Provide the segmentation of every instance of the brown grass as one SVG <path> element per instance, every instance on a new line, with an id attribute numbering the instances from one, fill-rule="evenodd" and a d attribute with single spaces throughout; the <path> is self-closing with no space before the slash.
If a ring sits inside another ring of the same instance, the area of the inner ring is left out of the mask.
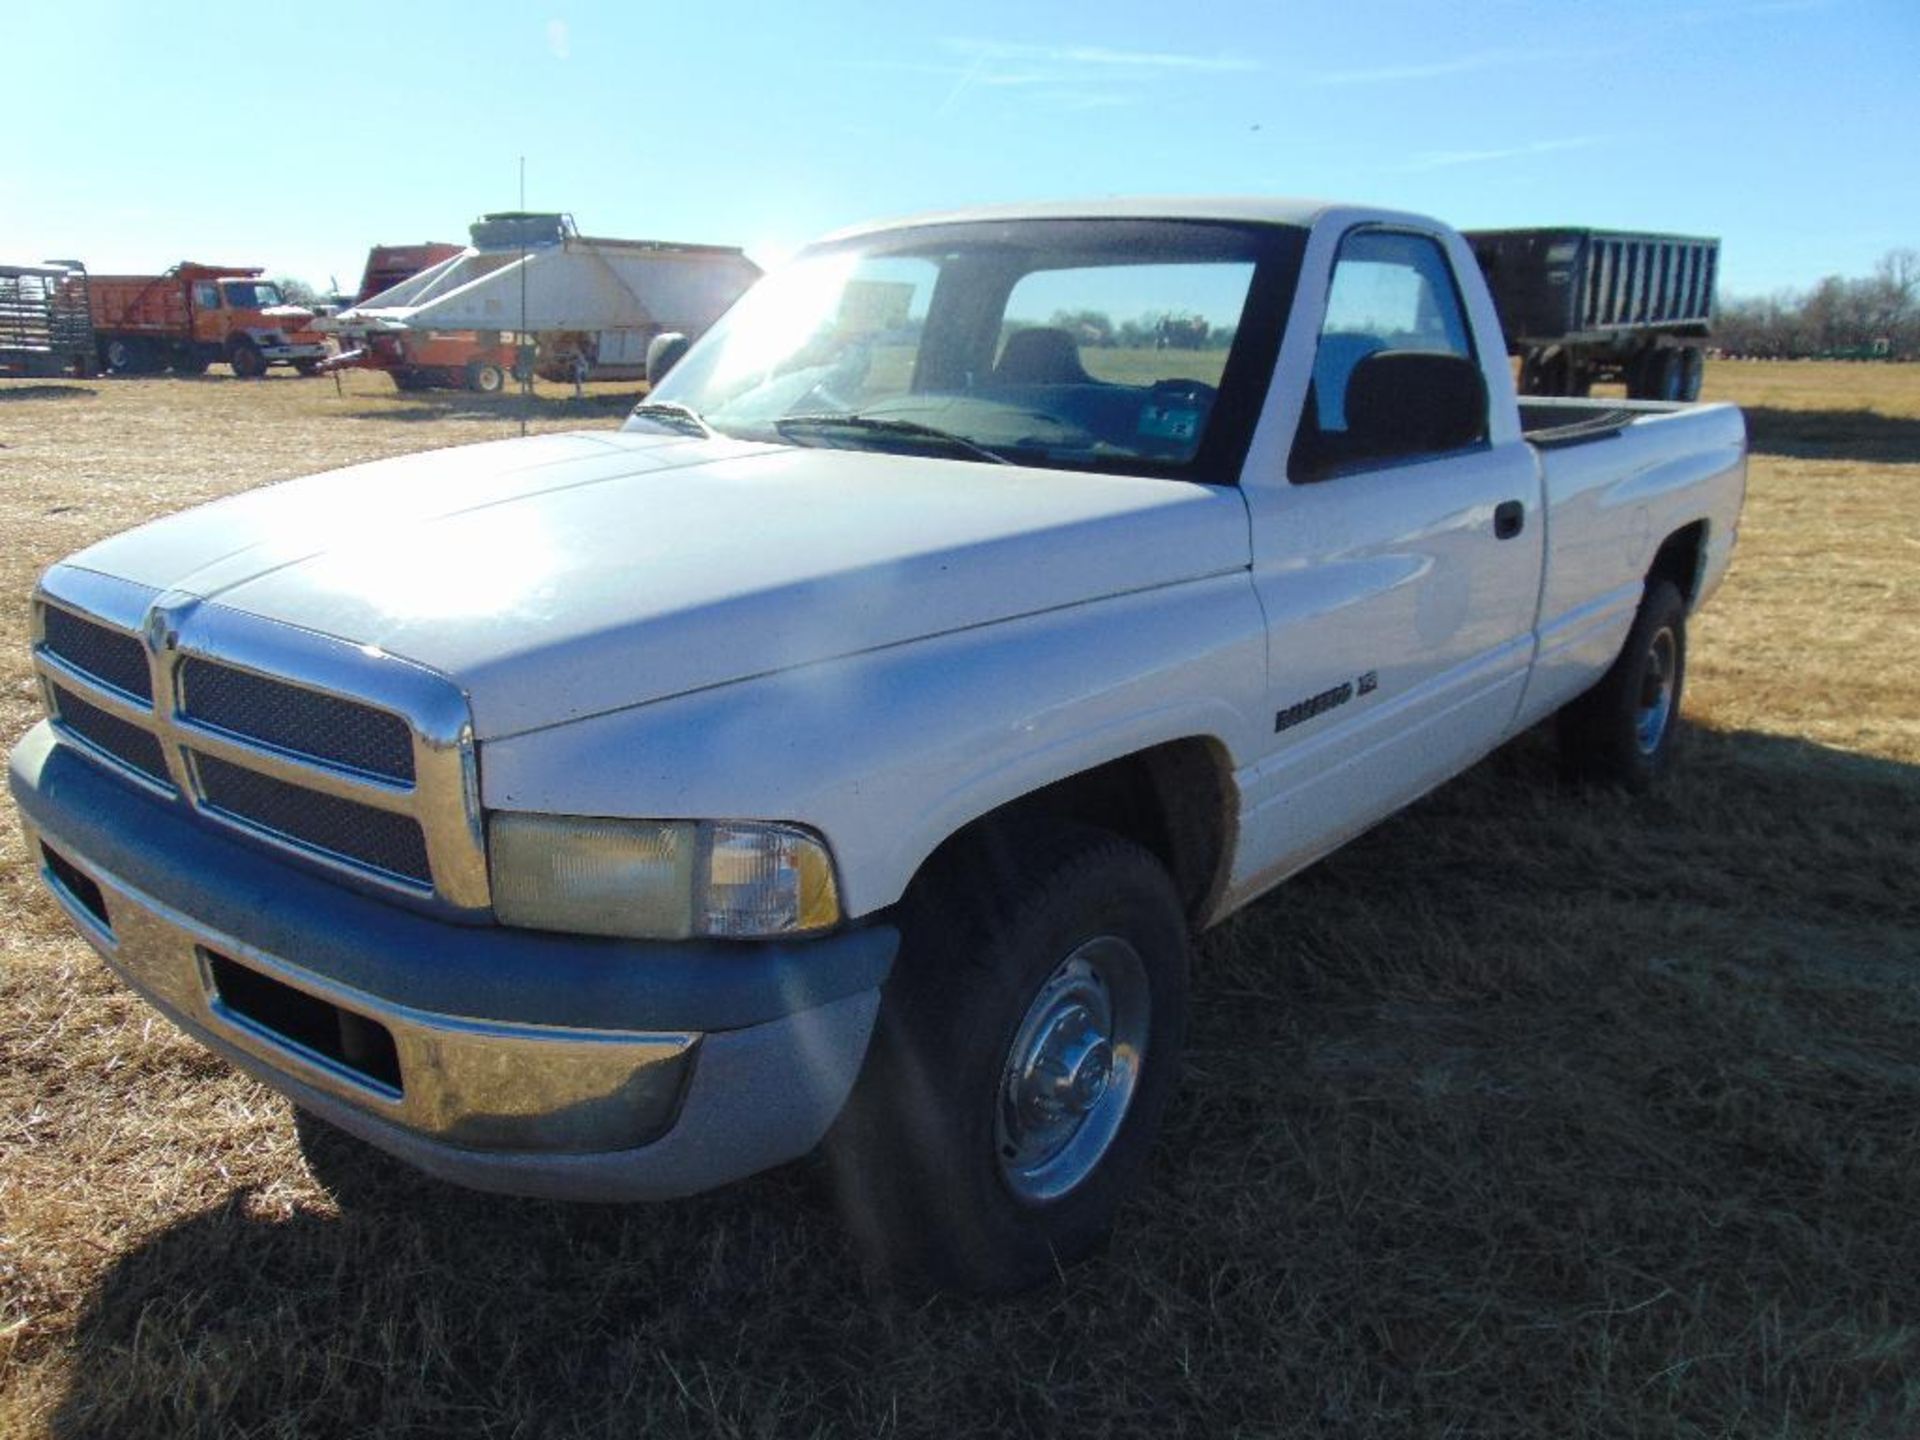
<path id="1" fill-rule="evenodd" d="M 1717 364 L 1708 393 L 1755 406 L 1752 490 L 1735 574 L 1696 628 L 1683 762 L 1669 791 L 1644 804 L 1560 788 L 1545 738 L 1530 735 L 1207 938 L 1200 959 L 1191 1066 L 1147 1192 L 1125 1214 L 1111 1252 L 1043 1294 L 995 1305 L 869 1295 L 813 1174 L 798 1166 L 689 1203 L 623 1210 L 510 1202 L 450 1191 L 340 1148 L 318 1182 L 297 1150 L 287 1106 L 176 1035 L 118 988 L 34 888 L 9 819 L 0 842 L 0 1435 L 1164 1434 L 1912 1436 L 1920 1427 L 1920 999 L 1920 679 L 1920 367 Z M 498 404 L 392 398 L 374 377 L 350 377 L 340 398 L 329 382 L 135 381 L 0 389 L 0 739 L 17 736 L 36 713 L 24 653 L 24 598 L 35 570 L 93 537 L 204 497 L 341 462 L 502 433 Z M 539 426 L 615 423 L 618 400 L 575 405 L 543 394 Z"/>

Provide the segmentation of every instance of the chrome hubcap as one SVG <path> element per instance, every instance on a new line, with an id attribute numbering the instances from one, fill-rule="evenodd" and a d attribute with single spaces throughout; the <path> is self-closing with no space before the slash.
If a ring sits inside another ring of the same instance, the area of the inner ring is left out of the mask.
<path id="1" fill-rule="evenodd" d="M 1136 1091 L 1151 1010 L 1144 963 L 1131 943 L 1107 935 L 1081 944 L 1058 966 L 1036 994 L 1017 1029 L 1004 1064 L 996 1115 L 995 1140 L 1002 1177 L 1017 1197 L 1037 1204 L 1071 1192 L 1095 1170 L 1116 1137 Z"/>
<path id="2" fill-rule="evenodd" d="M 1636 737 L 1640 753 L 1650 755 L 1658 748 L 1667 730 L 1672 714 L 1677 674 L 1677 645 L 1672 629 L 1663 629 L 1655 634 L 1651 643 L 1643 676 L 1639 708 L 1636 723 Z"/>

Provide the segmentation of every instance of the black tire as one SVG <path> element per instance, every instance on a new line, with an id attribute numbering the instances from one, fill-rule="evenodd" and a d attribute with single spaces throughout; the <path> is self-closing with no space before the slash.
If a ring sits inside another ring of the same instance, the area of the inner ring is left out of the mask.
<path id="1" fill-rule="evenodd" d="M 1681 709 L 1686 669 L 1686 604 L 1678 588 L 1669 580 L 1655 578 L 1649 584 L 1620 654 L 1602 679 L 1590 690 L 1562 710 L 1557 723 L 1564 766 L 1575 778 L 1616 785 L 1640 794 L 1657 784 L 1668 764 Z"/>
<path id="2" fill-rule="evenodd" d="M 146 341 L 132 338 L 112 337 L 101 348 L 102 367 L 114 374 L 152 374 L 161 368 L 161 357 Z"/>
<path id="3" fill-rule="evenodd" d="M 1177 1077 L 1187 1009 L 1188 931 L 1173 883 L 1153 856 L 1120 837 L 1081 826 L 1044 824 L 963 841 L 916 882 L 903 904 L 903 949 L 886 989 L 867 1063 L 827 1147 L 844 1215 L 878 1267 L 899 1280 L 971 1292 L 1011 1292 L 1044 1282 L 1103 1242 L 1118 1206 L 1138 1180 Z M 1086 1012 L 1105 997 L 1105 1028 Z"/>
<path id="4" fill-rule="evenodd" d="M 1678 398 L 1689 403 L 1696 402 L 1699 398 L 1703 384 L 1705 363 L 1704 351 L 1697 347 L 1689 347 L 1681 352 L 1681 377 Z"/>
<path id="5" fill-rule="evenodd" d="M 316 359 L 302 359 L 293 361 L 293 366 L 299 376 L 310 378 L 316 376 L 320 373 L 321 360 Z"/>
<path id="6" fill-rule="evenodd" d="M 465 376 L 467 388 L 482 394 L 495 395 L 503 392 L 506 382 L 506 372 L 498 365 L 491 362 L 473 361 L 466 366 Z"/>
<path id="7" fill-rule="evenodd" d="M 430 388 L 430 378 L 421 372 L 411 369 L 397 369 L 389 372 L 398 390 L 405 392 L 417 392 Z"/>
<path id="8" fill-rule="evenodd" d="M 1675 348 L 1659 352 L 1660 358 L 1656 378 L 1657 399 L 1668 402 L 1677 402 L 1684 398 L 1684 352 Z"/>
<path id="9" fill-rule="evenodd" d="M 1649 349 L 1636 356 L 1628 371 L 1628 398 L 1637 400 L 1674 401 L 1682 398 L 1683 374 L 1683 352 L 1675 349 Z"/>
<path id="10" fill-rule="evenodd" d="M 263 376 L 267 367 L 267 362 L 255 345 L 246 341 L 238 341 L 231 345 L 228 352 L 229 365 L 236 377 L 243 379 L 254 379 Z"/>
<path id="11" fill-rule="evenodd" d="M 1658 353 L 1650 350 L 1633 355 L 1624 367 L 1624 379 L 1627 398 L 1631 400 L 1645 400 L 1654 398 L 1652 365 Z"/>
<path id="12" fill-rule="evenodd" d="M 1539 396 L 1547 393 L 1543 385 L 1543 362 L 1540 350 L 1535 346 L 1524 353 L 1519 372 L 1517 389 L 1521 396 Z"/>

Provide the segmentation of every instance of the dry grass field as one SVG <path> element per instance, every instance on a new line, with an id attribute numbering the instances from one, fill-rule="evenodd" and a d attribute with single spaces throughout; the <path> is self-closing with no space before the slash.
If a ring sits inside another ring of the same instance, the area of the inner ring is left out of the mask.
<path id="1" fill-rule="evenodd" d="M 37 890 L 9 815 L 0 839 L 0 1436 L 766 1436 L 1018 1434 L 1208 1436 L 1911 1436 L 1920 1432 L 1920 531 L 1920 366 L 1710 365 L 1708 395 L 1752 406 L 1752 489 L 1734 574 L 1694 630 L 1687 730 L 1671 788 L 1645 802 L 1560 785 L 1547 737 L 1531 734 L 1206 938 L 1199 955 L 1190 1067 L 1145 1194 L 1125 1212 L 1110 1252 L 1034 1296 L 993 1304 L 870 1293 L 813 1170 L 798 1165 L 696 1201 L 633 1210 L 524 1203 L 450 1191 L 343 1148 L 320 1183 L 300 1158 L 288 1106 L 183 1039 L 120 989 Z M 37 718 L 25 643 L 26 595 L 38 569 L 96 536 L 218 494 L 366 457 L 511 433 L 506 407 L 468 397 L 397 397 L 379 377 L 244 384 L 216 377 L 0 386 L 0 743 Z M 611 387 L 581 403 L 543 393 L 538 428 L 618 424 L 624 396 Z"/>

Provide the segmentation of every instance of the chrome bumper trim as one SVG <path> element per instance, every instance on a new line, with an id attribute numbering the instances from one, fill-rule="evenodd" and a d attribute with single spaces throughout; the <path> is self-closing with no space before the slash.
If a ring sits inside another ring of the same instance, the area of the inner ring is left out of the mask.
<path id="1" fill-rule="evenodd" d="M 697 1034 L 596 1031 L 484 1021 L 418 1011 L 324 979 L 192 920 L 91 864 L 57 836 L 46 836 L 47 846 L 99 888 L 108 917 L 105 925 L 48 865 L 39 863 L 42 878 L 81 933 L 125 982 L 167 1011 L 274 1071 L 426 1141 L 501 1153 L 582 1154 L 633 1149 L 654 1140 L 672 1125 L 703 1036 Z M 399 1063 L 400 1088 L 381 1083 L 233 1010 L 219 995 L 208 959 L 210 951 L 315 999 L 378 1023 L 391 1033 Z M 40 862 L 42 834 L 21 815 L 26 844 Z"/>

